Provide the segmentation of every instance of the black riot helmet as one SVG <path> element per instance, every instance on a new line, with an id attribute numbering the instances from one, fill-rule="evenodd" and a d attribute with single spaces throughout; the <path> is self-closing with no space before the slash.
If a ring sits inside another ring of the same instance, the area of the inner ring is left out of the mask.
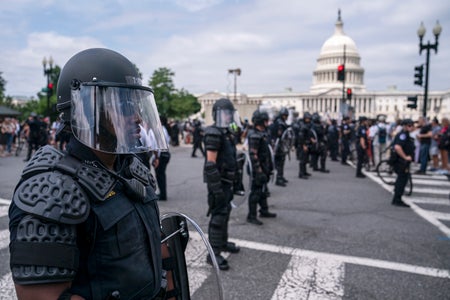
<path id="1" fill-rule="evenodd" d="M 313 113 L 313 114 L 311 119 L 313 123 L 319 123 L 321 122 L 321 118 L 319 114 L 317 112 Z"/>
<path id="2" fill-rule="evenodd" d="M 310 113 L 308 112 L 304 112 L 303 118 L 304 122 L 308 123 L 310 122 L 312 117 Z M 306 121 L 307 120 L 309 121 Z"/>
<path id="3" fill-rule="evenodd" d="M 255 126 L 259 125 L 260 126 L 265 126 L 265 122 L 269 121 L 269 114 L 268 116 L 267 112 L 262 112 L 258 110 L 255 110 L 252 116 L 252 122 Z"/>
<path id="4" fill-rule="evenodd" d="M 212 115 L 215 125 L 220 128 L 228 128 L 232 123 L 239 123 L 240 119 L 232 103 L 229 99 L 225 98 L 221 98 L 216 101 L 213 106 L 212 111 Z"/>
<path id="5" fill-rule="evenodd" d="M 279 113 L 280 118 L 281 116 L 285 116 L 287 117 L 289 116 L 289 112 L 287 108 L 286 107 L 282 107 Z"/>
<path id="6" fill-rule="evenodd" d="M 95 48 L 82 51 L 70 58 L 61 71 L 57 88 L 57 108 L 61 115 L 63 126 L 71 130 L 76 139 L 90 148 L 103 152 L 117 154 L 144 152 L 152 150 L 166 150 L 167 146 L 162 129 L 152 90 L 141 85 L 140 77 L 136 68 L 126 57 L 114 51 L 101 48 Z"/>

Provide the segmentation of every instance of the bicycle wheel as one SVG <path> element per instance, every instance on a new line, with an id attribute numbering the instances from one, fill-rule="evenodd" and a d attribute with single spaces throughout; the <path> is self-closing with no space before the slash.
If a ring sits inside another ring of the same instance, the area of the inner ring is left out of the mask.
<path id="1" fill-rule="evenodd" d="M 405 188 L 404 193 L 405 196 L 411 196 L 413 188 L 413 186 L 412 177 L 410 173 L 409 172 L 408 181 Z"/>
<path id="2" fill-rule="evenodd" d="M 393 167 L 389 165 L 387 160 L 383 160 L 381 161 L 380 161 L 376 168 L 376 171 L 379 178 L 386 184 L 390 185 L 394 185 L 395 184 L 395 180 L 396 178 L 393 169 Z"/>

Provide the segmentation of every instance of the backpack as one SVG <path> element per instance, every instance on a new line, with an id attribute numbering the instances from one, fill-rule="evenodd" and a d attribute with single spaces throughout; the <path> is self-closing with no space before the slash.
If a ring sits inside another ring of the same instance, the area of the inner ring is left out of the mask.
<path id="1" fill-rule="evenodd" d="M 387 131 L 385 127 L 378 127 L 378 131 L 379 143 L 382 144 L 386 143 L 387 133 Z"/>

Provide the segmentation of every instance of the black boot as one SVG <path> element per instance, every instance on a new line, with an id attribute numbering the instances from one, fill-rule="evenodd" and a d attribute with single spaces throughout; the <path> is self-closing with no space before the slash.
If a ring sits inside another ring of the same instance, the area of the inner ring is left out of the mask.
<path id="1" fill-rule="evenodd" d="M 260 217 L 265 218 L 274 218 L 278 215 L 276 213 L 272 213 L 267 210 L 268 211 L 260 211 Z"/>
<path id="2" fill-rule="evenodd" d="M 228 270 L 229 268 L 228 262 L 227 261 L 224 257 L 219 254 L 215 254 L 215 258 L 217 262 L 218 266 L 220 270 Z M 207 258 L 207 263 L 211 265 L 213 265 L 213 263 L 210 255 L 208 255 Z"/>
<path id="3" fill-rule="evenodd" d="M 255 225 L 263 225 L 263 222 L 262 222 L 255 217 L 247 217 L 247 222 Z"/>
<path id="4" fill-rule="evenodd" d="M 240 251 L 240 247 L 235 244 L 236 243 L 231 242 L 227 242 L 226 246 L 222 249 L 222 251 L 232 253 L 238 253 Z"/>
<path id="5" fill-rule="evenodd" d="M 278 186 L 286 187 L 286 183 L 280 178 L 277 178 L 276 181 L 275 185 L 276 184 Z"/>

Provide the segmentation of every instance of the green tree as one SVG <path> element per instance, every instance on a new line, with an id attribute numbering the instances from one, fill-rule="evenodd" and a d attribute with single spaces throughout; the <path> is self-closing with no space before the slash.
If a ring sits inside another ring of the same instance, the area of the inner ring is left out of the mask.
<path id="1" fill-rule="evenodd" d="M 179 90 L 176 89 L 173 80 L 175 73 L 168 68 L 163 67 L 154 71 L 149 81 L 149 84 L 152 88 L 154 92 L 155 100 L 158 110 L 160 114 L 172 118 L 183 118 L 199 111 L 201 106 L 197 99 L 187 91 L 183 89 Z"/>
<path id="2" fill-rule="evenodd" d="M 3 78 L 2 73 L 1 71 L 0 74 L 0 105 L 3 105 L 5 101 L 5 91 L 6 83 L 7 83 L 5 79 Z"/>

